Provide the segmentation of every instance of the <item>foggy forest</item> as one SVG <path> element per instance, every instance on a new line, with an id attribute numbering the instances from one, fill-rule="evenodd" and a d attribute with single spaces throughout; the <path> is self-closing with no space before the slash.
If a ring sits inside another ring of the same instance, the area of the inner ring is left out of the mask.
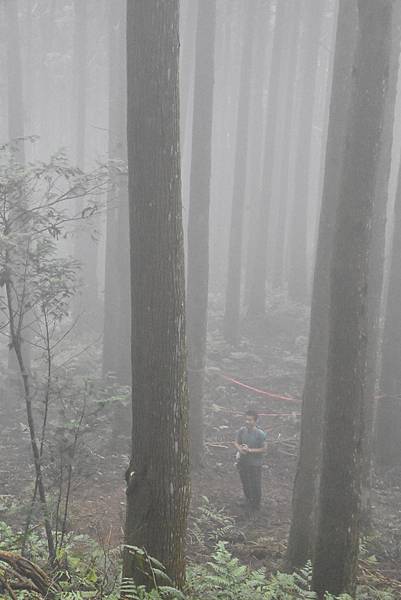
<path id="1" fill-rule="evenodd" d="M 16 600 L 401 600 L 401 0 L 0 0 L 0 599 Z"/>

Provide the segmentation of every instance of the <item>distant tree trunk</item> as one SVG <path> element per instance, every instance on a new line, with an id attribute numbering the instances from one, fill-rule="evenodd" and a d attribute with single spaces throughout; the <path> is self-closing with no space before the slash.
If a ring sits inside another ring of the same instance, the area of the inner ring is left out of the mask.
<path id="1" fill-rule="evenodd" d="M 239 22 L 242 11 L 239 6 L 240 0 L 225 0 L 218 3 L 219 10 L 216 15 L 215 83 L 212 151 L 213 155 L 212 166 L 211 214 L 210 222 L 211 240 L 210 283 L 214 283 L 219 292 L 223 295 L 225 290 L 227 263 L 227 253 L 229 230 L 228 223 L 232 202 L 233 160 L 235 141 L 235 124 L 237 120 L 238 90 L 237 86 L 239 78 L 235 66 L 241 63 L 241 51 L 240 33 L 242 29 Z"/>
<path id="2" fill-rule="evenodd" d="M 273 168 L 275 157 L 277 134 L 277 116 L 279 105 L 279 85 L 284 47 L 286 42 L 285 33 L 288 1 L 282 0 L 277 4 L 271 67 L 268 88 L 269 95 L 268 99 L 265 132 L 261 189 L 259 196 L 258 222 L 255 234 L 256 238 L 254 247 L 255 253 L 253 260 L 253 274 L 249 293 L 248 316 L 252 318 L 262 315 L 265 311 L 266 295 L 267 244 L 269 220 L 269 211 L 271 203 Z"/>
<path id="3" fill-rule="evenodd" d="M 190 196 L 188 228 L 187 334 L 188 344 L 188 376 L 190 407 L 191 445 L 191 457 L 194 465 L 200 465 L 203 449 L 203 386 L 206 350 L 209 265 L 209 223 L 212 127 L 214 74 L 214 49 L 216 0 L 202 0 L 199 7 L 196 41 L 196 53 L 195 74 Z"/>
<path id="4" fill-rule="evenodd" d="M 283 276 L 286 223 L 289 196 L 291 172 L 290 167 L 292 148 L 294 144 L 294 115 L 296 107 L 295 99 L 297 63 L 297 53 L 299 41 L 301 2 L 296 2 L 295 6 L 291 6 L 291 18 L 288 31 L 288 42 L 284 59 L 286 64 L 286 80 L 284 88 L 286 96 L 283 108 L 285 122 L 282 136 L 283 140 L 283 150 L 278 167 L 280 176 L 279 185 L 279 194 L 277 200 L 278 209 L 272 282 L 275 288 L 283 287 Z"/>
<path id="5" fill-rule="evenodd" d="M 185 6 L 185 18 L 180 14 L 182 25 L 180 24 L 181 49 L 180 78 L 180 91 L 181 135 L 181 143 L 182 149 L 187 140 L 186 130 L 189 122 L 188 113 L 190 110 L 189 106 L 191 99 L 191 84 L 193 84 L 193 75 L 195 59 L 195 46 L 194 39 L 196 36 L 198 8 L 198 0 L 181 0 L 181 14 Z"/>
<path id="6" fill-rule="evenodd" d="M 124 384 L 131 384 L 130 351 L 130 320 L 129 305 L 130 301 L 129 284 L 129 258 L 126 250 L 129 244 L 128 233 L 128 208 L 127 185 L 125 176 L 120 176 L 116 182 L 118 189 L 110 192 L 108 196 L 106 223 L 105 288 L 104 299 L 103 373 L 103 375 L 114 374 L 118 382 Z M 126 138 L 126 68 L 125 29 L 126 0 L 120 0 L 110 3 L 109 26 L 109 158 L 125 161 L 127 157 Z"/>
<path id="7" fill-rule="evenodd" d="M 16 139 L 24 137 L 24 107 L 21 58 L 20 37 L 18 18 L 18 0 L 5 2 L 7 31 L 7 74 L 8 78 L 7 82 L 8 98 L 8 132 L 10 141 L 15 140 L 14 144 L 17 152 L 17 157 L 20 163 L 24 165 L 25 159 L 24 142 L 21 138 L 18 142 Z"/>
<path id="8" fill-rule="evenodd" d="M 237 119 L 236 143 L 234 167 L 234 184 L 232 201 L 228 259 L 228 266 L 223 331 L 226 340 L 235 345 L 239 344 L 240 332 L 240 318 L 242 258 L 243 222 L 244 213 L 246 176 L 247 168 L 249 111 L 250 91 L 250 81 L 252 58 L 253 26 L 254 22 L 252 6 L 249 2 L 245 4 L 245 17 L 240 79 L 239 100 Z"/>
<path id="9" fill-rule="evenodd" d="M 376 178 L 376 192 L 372 225 L 372 244 L 369 260 L 368 311 L 368 346 L 366 396 L 365 431 L 363 450 L 362 505 L 362 525 L 367 532 L 371 527 L 371 485 L 373 450 L 374 424 L 377 404 L 375 400 L 378 369 L 378 354 L 381 336 L 380 327 L 380 322 L 384 273 L 386 226 L 387 215 L 388 193 L 393 141 L 394 117 L 399 67 L 401 24 L 401 3 L 397 2 L 393 6 L 392 31 L 392 45 L 390 67 L 388 79 L 384 121 L 380 149 L 380 154 Z"/>
<path id="10" fill-rule="evenodd" d="M 40 61 L 39 84 L 39 102 L 40 126 L 40 140 L 41 152 L 44 158 L 48 155 L 53 141 L 52 138 L 52 119 L 51 102 L 54 92 L 52 79 L 49 76 L 49 69 L 47 57 L 53 52 L 53 42 L 56 29 L 54 21 L 56 4 L 55 0 L 42 1 L 40 4 L 39 22 L 40 26 Z"/>
<path id="11" fill-rule="evenodd" d="M 311 558 L 315 531 L 314 511 L 318 486 L 318 475 L 321 452 L 323 400 L 325 396 L 329 330 L 329 276 L 333 237 L 343 164 L 348 114 L 356 38 L 357 12 L 355 3 L 344 0 L 340 0 L 338 19 L 327 147 L 325 173 L 313 286 L 309 340 L 303 397 L 300 448 L 293 492 L 291 524 L 287 552 L 288 569 L 300 568 Z"/>
<path id="12" fill-rule="evenodd" d="M 180 142 L 182 185 L 183 219 L 184 233 L 184 249 L 186 260 L 188 256 L 187 249 L 188 218 L 190 195 L 190 189 L 192 150 L 192 129 L 194 101 L 195 57 L 195 45 L 197 24 L 198 8 L 198 0 L 181 0 L 180 9 L 180 42 L 181 46 L 180 55 Z"/>
<path id="13" fill-rule="evenodd" d="M 18 16 L 18 0 L 13 1 L 15 2 L 6 1 L 5 6 L 7 30 L 7 82 L 8 104 L 8 136 L 13 148 L 16 158 L 21 165 L 25 164 L 24 119 L 24 100 L 21 55 L 20 30 Z M 24 334 L 21 343 L 21 350 L 23 357 L 25 368 L 29 370 L 30 366 L 30 333 L 28 329 L 23 329 Z M 18 370 L 18 361 L 14 348 L 9 352 L 8 359 L 8 367 L 10 375 Z M 15 382 L 11 380 L 9 388 L 13 387 Z"/>
<path id="14" fill-rule="evenodd" d="M 333 241 L 333 250 L 330 280 L 329 345 L 328 354 L 327 383 L 317 537 L 314 557 L 313 588 L 322 599 L 326 590 L 333 594 L 347 593 L 355 594 L 356 576 L 359 545 L 363 441 L 365 424 L 367 359 L 368 308 L 367 295 L 369 272 L 370 227 L 376 191 L 376 175 L 379 158 L 379 147 L 383 126 L 386 92 L 390 66 L 392 1 L 358 0 L 359 32 L 353 76 L 347 134 L 336 224 Z"/>
<path id="15" fill-rule="evenodd" d="M 288 288 L 290 297 L 296 301 L 306 303 L 308 296 L 307 258 L 307 220 L 308 208 L 310 155 L 313 125 L 316 77 L 318 62 L 320 36 L 325 5 L 323 1 L 317 3 L 313 0 L 304 0 L 304 10 L 303 41 L 301 45 L 301 74 L 302 80 L 299 119 L 299 127 L 297 138 L 294 196 L 291 217 L 291 228 L 289 274 Z"/>
<path id="16" fill-rule="evenodd" d="M 248 223 L 246 260 L 244 282 L 244 305 L 248 307 L 251 288 L 254 276 L 254 265 L 256 250 L 256 238 L 255 233 L 258 227 L 259 219 L 259 209 L 261 190 L 261 184 L 263 168 L 263 156 L 264 138 L 263 134 L 265 122 L 265 93 L 269 82 L 271 51 L 269 44 L 271 36 L 271 25 L 272 3 L 266 4 L 263 0 L 259 0 L 256 28 L 251 90 L 252 96 L 250 104 L 251 117 L 250 122 L 250 141 L 248 179 L 249 210 Z"/>
<path id="17" fill-rule="evenodd" d="M 88 20 L 88 8 L 86 0 L 75 0 L 74 5 L 75 12 L 74 27 L 74 55 L 73 59 L 74 71 L 74 97 L 73 128 L 75 132 L 75 158 L 77 164 L 82 170 L 85 166 L 86 144 L 87 102 L 87 84 L 88 36 L 87 26 Z M 82 231 L 82 224 L 77 226 L 75 246 L 75 256 L 82 264 L 82 295 L 75 307 L 76 317 L 82 312 L 84 316 L 81 320 L 82 326 L 93 328 L 94 324 L 94 316 L 97 306 L 97 246 L 91 238 L 87 230 Z M 84 206 L 80 200 L 77 205 L 79 210 Z"/>
<path id="18" fill-rule="evenodd" d="M 169 575 L 178 586 L 183 584 L 185 574 L 184 543 L 189 498 L 188 421 L 187 390 L 185 371 L 185 356 L 184 267 L 180 180 L 178 67 L 179 63 L 179 0 L 136 0 L 127 3 L 128 142 L 131 260 L 133 394 L 132 399 L 132 455 L 127 474 L 127 511 L 124 540 L 127 544 L 145 548 L 147 552 L 165 565 Z M 152 586 L 133 557 L 125 551 L 123 577 L 134 577 L 135 581 Z"/>

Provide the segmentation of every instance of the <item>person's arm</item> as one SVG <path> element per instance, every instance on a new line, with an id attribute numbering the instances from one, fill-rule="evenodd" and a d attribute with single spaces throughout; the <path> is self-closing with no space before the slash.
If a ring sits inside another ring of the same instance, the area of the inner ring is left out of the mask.
<path id="1" fill-rule="evenodd" d="M 267 449 L 267 446 L 266 441 L 261 448 L 248 448 L 247 451 L 249 453 L 256 454 L 260 454 L 265 453 Z"/>
<path id="2" fill-rule="evenodd" d="M 237 438 L 235 442 L 234 441 L 234 446 L 241 454 L 245 454 L 246 452 L 246 451 L 243 444 L 242 443 L 241 430 L 240 430 L 237 435 Z"/>

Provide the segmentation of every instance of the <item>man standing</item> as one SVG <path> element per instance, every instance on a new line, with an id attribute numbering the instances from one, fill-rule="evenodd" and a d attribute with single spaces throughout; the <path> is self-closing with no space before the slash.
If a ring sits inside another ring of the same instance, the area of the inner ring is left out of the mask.
<path id="1" fill-rule="evenodd" d="M 263 456 L 266 451 L 266 435 L 264 431 L 257 427 L 258 414 L 253 410 L 247 410 L 245 417 L 245 425 L 238 431 L 236 441 L 234 444 L 238 452 L 237 457 L 238 457 L 237 464 L 244 493 L 246 499 L 252 512 L 256 512 L 260 509 L 262 490 L 262 470 Z"/>

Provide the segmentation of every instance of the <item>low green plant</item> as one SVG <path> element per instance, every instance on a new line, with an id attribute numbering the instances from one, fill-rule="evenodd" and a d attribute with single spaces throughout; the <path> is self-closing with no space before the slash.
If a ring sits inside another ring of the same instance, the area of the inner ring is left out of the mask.
<path id="1" fill-rule="evenodd" d="M 234 519 L 227 514 L 224 509 L 216 507 L 206 496 L 202 496 L 200 505 L 196 509 L 192 517 L 188 531 L 188 536 L 190 544 L 205 545 L 213 545 L 222 540 L 226 540 L 236 528 Z"/>
<path id="2" fill-rule="evenodd" d="M 144 550 L 134 546 L 127 546 L 128 551 L 134 556 L 138 567 L 148 575 L 152 590 L 148 590 L 144 585 L 136 585 L 132 579 L 120 580 L 119 576 L 121 569 L 121 549 L 110 550 L 103 548 L 87 536 L 69 534 L 63 549 L 58 552 L 59 571 L 53 575 L 59 589 L 54 596 L 55 600 L 252 600 L 312 600 L 317 597 L 311 589 L 312 567 L 310 563 L 296 573 L 290 574 L 279 572 L 269 578 L 263 569 L 254 570 L 244 565 L 230 553 L 225 542 L 218 542 L 209 561 L 204 565 L 189 565 L 186 589 L 182 591 L 175 589 L 166 572 L 164 566 Z M 360 586 L 355 599 L 347 595 L 335 597 L 327 593 L 325 600 L 396 600 L 391 592 L 378 590 L 374 586 Z M 0 522 L 0 550 L 18 551 L 19 537 L 7 524 Z M 18 600 L 33 600 L 40 597 L 30 592 L 16 592 Z M 45 564 L 46 550 L 38 544 L 38 549 L 34 553 L 42 556 L 41 564 Z M 6 566 L 0 562 L 0 577 Z M 35 535 L 30 541 L 29 548 L 35 545 Z M 0 600 L 9 596 L 2 596 L 0 591 Z"/>

